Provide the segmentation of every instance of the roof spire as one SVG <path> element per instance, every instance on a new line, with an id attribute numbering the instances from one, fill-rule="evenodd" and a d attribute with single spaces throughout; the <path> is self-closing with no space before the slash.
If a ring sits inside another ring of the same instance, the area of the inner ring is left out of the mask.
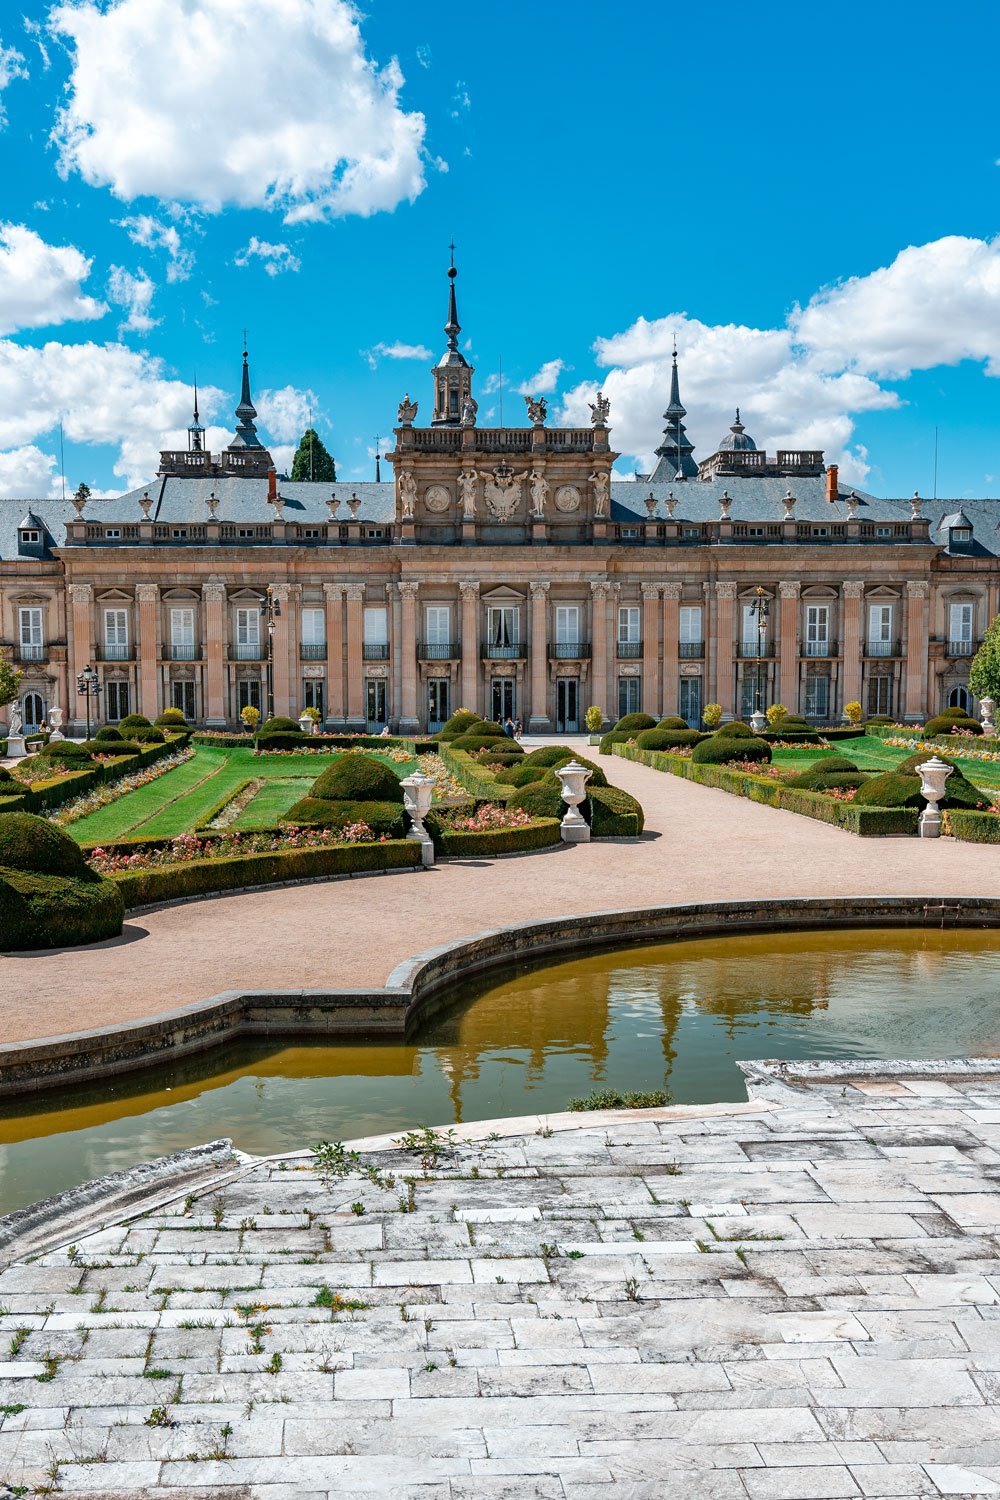
<path id="1" fill-rule="evenodd" d="M 678 354 L 675 335 L 673 347 L 669 402 L 664 414 L 665 427 L 661 444 L 656 450 L 658 461 L 651 476 L 652 481 L 672 482 L 680 479 L 697 477 L 698 469 L 693 457 L 693 445 L 689 442 L 683 423 L 686 412 L 679 395 Z"/>
<path id="2" fill-rule="evenodd" d="M 234 441 L 231 447 L 262 448 L 254 423 L 257 413 L 252 401 L 246 342 L 246 330 L 244 330 L 244 338 L 241 399 L 235 411 L 238 421 Z"/>
<path id="3" fill-rule="evenodd" d="M 457 272 L 454 261 L 454 242 L 449 246 L 450 262 L 447 273 L 449 280 L 449 312 L 445 330 L 447 337 L 447 349 L 433 369 L 435 396 L 432 426 L 461 426 L 468 416 L 474 426 L 476 404 L 471 395 L 471 377 L 474 370 L 459 349 L 458 339 L 461 329 L 458 320 L 455 287 Z"/>
<path id="4" fill-rule="evenodd" d="M 188 428 L 189 442 L 189 451 L 198 452 L 203 450 L 204 427 L 200 424 L 199 414 L 197 381 L 195 377 L 194 384 L 194 396 L 193 419 Z"/>
<path id="5" fill-rule="evenodd" d="M 458 322 L 455 287 L 455 279 L 458 273 L 454 263 L 454 241 L 449 246 L 451 256 L 449 269 L 447 273 L 449 278 L 449 311 L 448 320 L 444 330 L 449 338 L 447 346 L 450 351 L 458 351 L 458 336 L 461 330 Z"/>

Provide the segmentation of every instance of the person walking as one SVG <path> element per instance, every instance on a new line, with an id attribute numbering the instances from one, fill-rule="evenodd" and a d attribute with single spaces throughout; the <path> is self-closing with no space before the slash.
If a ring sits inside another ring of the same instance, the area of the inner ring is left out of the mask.
<path id="1" fill-rule="evenodd" d="M 514 739 L 519 742 L 521 739 L 523 732 L 522 720 L 518 717 L 515 721 L 514 726 Z"/>

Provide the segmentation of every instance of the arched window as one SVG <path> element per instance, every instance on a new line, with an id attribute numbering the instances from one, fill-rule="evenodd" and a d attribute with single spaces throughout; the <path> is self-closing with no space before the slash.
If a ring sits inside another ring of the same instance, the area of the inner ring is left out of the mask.
<path id="1" fill-rule="evenodd" d="M 39 693 L 29 692 L 24 695 L 22 702 L 22 713 L 24 728 L 28 730 L 36 730 L 45 718 L 45 706 L 43 697 Z"/>
<path id="2" fill-rule="evenodd" d="M 971 706 L 970 695 L 968 689 L 963 686 L 959 686 L 952 689 L 948 698 L 948 707 L 962 709 L 968 712 Z"/>

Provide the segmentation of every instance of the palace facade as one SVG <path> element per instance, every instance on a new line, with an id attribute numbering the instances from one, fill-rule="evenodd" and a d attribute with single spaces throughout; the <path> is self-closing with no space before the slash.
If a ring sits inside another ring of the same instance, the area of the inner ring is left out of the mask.
<path id="1" fill-rule="evenodd" d="M 847 702 L 917 722 L 948 703 L 972 706 L 967 684 L 969 660 L 1000 603 L 999 502 L 883 499 L 844 487 L 820 451 L 760 452 L 738 418 L 712 454 L 698 463 L 684 428 L 676 355 L 664 432 L 653 474 L 618 483 L 608 402 L 598 394 L 589 427 L 549 427 L 545 401 L 528 399 L 525 426 L 479 427 L 471 367 L 461 352 L 452 266 L 445 353 L 431 373 L 431 420 L 418 424 L 418 400 L 400 402 L 388 482 L 323 484 L 281 480 L 256 430 L 247 354 L 234 440 L 222 454 L 206 452 L 197 407 L 184 450 L 162 452 L 158 476 L 145 487 L 108 501 L 0 500 L 0 645 L 22 668 L 22 713 L 29 729 L 58 704 L 76 731 L 85 723 L 75 677 L 92 662 L 102 680 L 101 717 L 113 722 L 136 710 L 152 717 L 170 705 L 204 726 L 234 726 L 244 705 L 293 716 L 314 705 L 330 729 L 435 730 L 461 705 L 493 718 L 520 716 L 530 730 L 574 731 L 591 703 L 612 719 L 636 709 L 698 721 L 708 701 L 739 717 L 776 700 L 818 722 L 836 721 Z"/>

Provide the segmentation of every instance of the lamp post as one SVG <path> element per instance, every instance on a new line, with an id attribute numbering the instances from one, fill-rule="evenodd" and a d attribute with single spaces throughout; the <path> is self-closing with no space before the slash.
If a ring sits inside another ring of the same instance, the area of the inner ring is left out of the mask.
<path id="1" fill-rule="evenodd" d="M 260 613 L 266 623 L 267 635 L 266 677 L 268 720 L 274 716 L 274 674 L 273 641 L 276 620 L 281 616 L 280 600 L 274 596 L 273 585 L 268 585 L 265 596 L 261 602 Z"/>
<path id="2" fill-rule="evenodd" d="M 91 701 L 93 697 L 96 717 L 102 686 L 99 674 L 89 662 L 77 677 L 77 684 L 78 694 L 85 698 L 86 710 L 86 737 L 89 742 L 91 736 Z"/>
<path id="3" fill-rule="evenodd" d="M 750 606 L 752 615 L 756 618 L 756 624 L 758 640 L 757 663 L 756 670 L 755 711 L 758 716 L 763 713 L 761 682 L 762 664 L 764 657 L 764 643 L 770 607 L 770 600 L 762 586 L 757 587 L 754 599 Z"/>

